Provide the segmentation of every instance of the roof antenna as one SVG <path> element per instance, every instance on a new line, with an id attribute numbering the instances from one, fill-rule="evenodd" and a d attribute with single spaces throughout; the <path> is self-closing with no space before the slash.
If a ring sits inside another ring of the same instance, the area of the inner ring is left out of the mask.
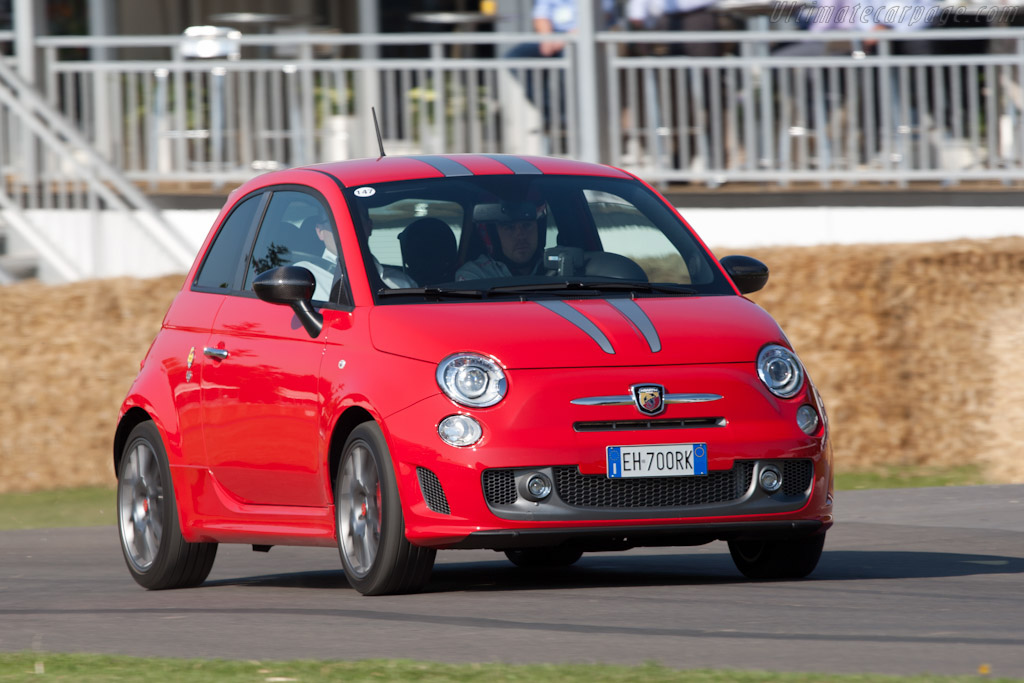
<path id="1" fill-rule="evenodd" d="M 376 134 L 381 158 L 386 156 L 383 145 L 380 128 L 378 122 L 376 114 L 374 107 L 371 107 Z"/>

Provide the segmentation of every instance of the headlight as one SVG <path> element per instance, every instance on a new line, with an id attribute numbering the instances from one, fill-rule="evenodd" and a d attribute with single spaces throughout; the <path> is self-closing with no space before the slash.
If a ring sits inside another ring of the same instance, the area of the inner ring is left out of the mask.
<path id="1" fill-rule="evenodd" d="M 772 344 L 764 347 L 759 353 L 757 361 L 757 372 L 761 380 L 772 393 L 781 398 L 790 398 L 797 394 L 803 383 L 803 372 L 801 364 L 795 354 L 788 349 L 779 345 Z"/>
<path id="2" fill-rule="evenodd" d="M 463 353 L 447 357 L 439 365 L 436 375 L 437 382 L 444 393 L 455 402 L 468 407 L 486 407 L 496 404 L 504 398 L 507 388 L 507 381 L 501 368 L 492 360 L 482 355 Z"/>

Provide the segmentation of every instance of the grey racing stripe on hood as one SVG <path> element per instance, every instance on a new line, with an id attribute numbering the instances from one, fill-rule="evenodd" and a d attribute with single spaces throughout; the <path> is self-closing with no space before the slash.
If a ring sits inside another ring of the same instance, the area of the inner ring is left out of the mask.
<path id="1" fill-rule="evenodd" d="M 538 301 L 535 302 L 567 320 L 579 328 L 594 340 L 604 352 L 615 355 L 614 348 L 608 339 L 594 323 L 581 313 L 563 301 Z"/>
<path id="2" fill-rule="evenodd" d="M 652 353 L 658 353 L 662 348 L 659 336 L 655 327 L 650 319 L 638 304 L 633 299 L 608 299 L 607 302 L 615 308 L 631 322 L 641 332 L 648 344 Z"/>

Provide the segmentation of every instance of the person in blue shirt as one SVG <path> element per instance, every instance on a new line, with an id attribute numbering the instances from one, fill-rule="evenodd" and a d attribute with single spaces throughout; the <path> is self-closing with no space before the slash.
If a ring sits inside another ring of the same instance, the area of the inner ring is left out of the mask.
<path id="1" fill-rule="evenodd" d="M 532 12 L 532 23 L 535 33 L 555 36 L 575 31 L 578 18 L 577 0 L 535 0 Z M 558 57 L 564 52 L 565 40 L 551 39 L 517 45 L 506 55 L 509 57 Z M 614 0 L 602 0 L 602 7 L 605 14 L 604 21 L 598 21 L 598 25 L 606 25 L 614 14 L 615 6 Z"/>

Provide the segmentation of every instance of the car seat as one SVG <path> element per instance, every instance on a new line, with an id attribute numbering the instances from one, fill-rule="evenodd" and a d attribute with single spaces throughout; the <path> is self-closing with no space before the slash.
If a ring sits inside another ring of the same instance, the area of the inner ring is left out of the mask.
<path id="1" fill-rule="evenodd" d="M 437 218 L 427 217 L 418 219 L 410 224 L 399 234 L 399 238 L 403 262 L 406 272 L 421 286 L 453 281 L 457 264 L 458 250 L 454 233 L 448 224 Z"/>

